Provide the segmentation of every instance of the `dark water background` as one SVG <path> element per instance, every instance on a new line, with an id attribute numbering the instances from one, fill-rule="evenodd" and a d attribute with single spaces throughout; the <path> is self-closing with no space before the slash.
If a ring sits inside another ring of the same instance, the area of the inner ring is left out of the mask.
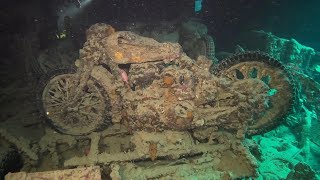
<path id="1" fill-rule="evenodd" d="M 318 19 L 320 15 L 320 2 L 316 0 L 303 1 L 293 0 L 203 0 L 203 10 L 199 14 L 195 15 L 194 10 L 194 2 L 191 0 L 124 0 L 92 0 L 88 6 L 82 10 L 81 14 L 86 14 L 89 20 L 89 24 L 82 24 L 82 28 L 79 27 L 79 34 L 83 34 L 84 30 L 92 24 L 99 22 L 111 23 L 111 24 L 140 21 L 156 22 L 160 20 L 174 20 L 192 17 L 200 18 L 209 28 L 209 33 L 215 38 L 218 48 L 227 49 L 235 46 L 232 44 L 240 33 L 249 29 L 262 29 L 273 32 L 275 35 L 289 39 L 293 37 L 301 43 L 319 50 L 320 32 L 320 22 Z M 49 1 L 41 0 L 32 0 L 28 1 L 18 0 L 3 0 L 0 13 L 1 24 L 0 29 L 2 35 L 16 33 L 26 33 L 29 31 L 36 31 L 41 38 L 42 46 L 44 47 L 51 43 L 49 39 L 54 34 L 57 29 L 57 10 L 63 6 L 76 6 L 73 0 L 53 0 Z"/>

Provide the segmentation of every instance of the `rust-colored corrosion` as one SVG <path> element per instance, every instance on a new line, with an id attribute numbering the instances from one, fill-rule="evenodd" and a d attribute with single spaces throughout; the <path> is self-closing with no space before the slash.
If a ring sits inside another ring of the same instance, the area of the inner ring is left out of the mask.
<path id="1" fill-rule="evenodd" d="M 159 132 L 167 130 L 176 130 L 180 131 L 213 126 L 242 134 L 246 132 L 250 123 L 250 133 L 274 123 L 275 116 L 285 114 L 289 108 L 292 96 L 283 94 L 291 87 L 288 76 L 276 61 L 268 56 L 253 52 L 240 54 L 218 66 L 219 70 L 214 76 L 210 71 L 212 64 L 211 60 L 201 57 L 196 61 L 190 58 L 182 52 L 181 46 L 176 43 L 160 43 L 153 39 L 140 36 L 128 31 L 121 31 L 115 32 L 111 26 L 103 24 L 96 24 L 87 31 L 87 40 L 80 52 L 80 57 L 78 61 L 78 72 L 73 75 L 63 75 L 52 78 L 44 92 L 43 98 L 45 107 L 54 124 L 61 130 L 71 134 L 88 133 L 96 129 L 112 123 L 124 123 L 131 132 L 138 131 Z M 57 87 L 57 83 L 65 79 L 66 90 L 54 97 L 49 93 L 52 88 L 57 93 L 62 87 Z M 65 107 L 54 104 L 57 97 L 64 101 L 84 102 L 80 106 L 72 102 L 64 102 Z M 269 89 L 276 89 L 278 93 L 273 96 L 268 96 Z M 268 103 L 271 99 L 274 108 L 270 108 Z M 268 77 L 272 78 L 268 83 L 263 80 Z M 71 98 L 63 98 L 64 94 Z M 65 128 L 72 129 L 75 131 L 65 130 Z M 90 127 L 86 132 L 84 128 Z"/>
<path id="2" fill-rule="evenodd" d="M 157 143 L 153 142 L 152 141 L 149 145 L 149 154 L 152 161 L 156 160 L 157 156 Z"/>
<path id="3" fill-rule="evenodd" d="M 151 38 L 143 37 L 128 31 L 119 31 L 108 36 L 108 38 L 104 39 L 104 44 L 109 56 L 114 62 L 118 64 L 140 63 L 163 60 L 166 61 L 171 61 L 181 56 L 182 50 L 181 46 L 177 43 L 172 43 L 168 42 L 164 43 L 160 43 L 155 40 Z"/>
<path id="4" fill-rule="evenodd" d="M 184 174 L 189 177 L 206 169 L 215 171 L 218 180 L 221 174 L 232 174 L 232 178 L 255 177 L 256 169 L 256 163 L 242 143 L 246 134 L 259 132 L 277 121 L 276 117 L 281 116 L 289 110 L 292 94 L 284 95 L 291 87 L 289 76 L 279 64 L 269 56 L 256 52 L 249 52 L 236 55 L 217 66 L 216 71 L 212 75 L 212 61 L 200 56 L 197 61 L 182 53 L 180 45 L 173 43 L 160 43 L 150 38 L 143 37 L 133 33 L 125 31 L 115 32 L 111 26 L 104 24 L 95 24 L 87 32 L 87 40 L 80 52 L 80 56 L 76 63 L 77 71 L 73 74 L 60 74 L 50 79 L 42 94 L 42 105 L 51 123 L 61 132 L 73 135 L 85 135 L 90 133 L 90 151 L 83 157 L 74 157 L 64 162 L 64 166 L 70 167 L 98 164 L 110 165 L 112 179 L 145 179 L 167 178 L 172 179 L 182 179 L 179 175 Z M 53 148 L 52 143 L 44 139 L 40 147 L 48 147 Z M 78 138 L 73 138 L 76 142 L 73 146 L 79 149 Z M 269 95 L 270 89 L 279 92 L 273 95 Z M 48 137 L 59 135 L 58 133 L 47 134 Z M 192 174 L 181 173 L 180 169 L 184 171 L 190 171 Z M 147 162 L 159 159 L 164 160 L 160 162 Z M 58 144 L 66 139 L 62 138 L 57 140 Z M 234 157 L 241 163 L 235 164 Z M 102 133 L 92 132 L 103 129 Z M 140 161 L 134 165 L 129 164 L 136 161 Z M 59 153 L 50 153 L 56 155 L 58 160 Z"/>

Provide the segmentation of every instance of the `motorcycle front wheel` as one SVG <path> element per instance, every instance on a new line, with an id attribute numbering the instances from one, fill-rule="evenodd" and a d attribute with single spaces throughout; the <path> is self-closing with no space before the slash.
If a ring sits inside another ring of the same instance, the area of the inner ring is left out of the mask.
<path id="1" fill-rule="evenodd" d="M 49 79 L 40 92 L 38 100 L 39 102 L 41 114 L 45 116 L 48 121 L 55 129 L 64 134 L 75 135 L 85 135 L 100 129 L 105 125 L 108 120 L 105 115 L 110 109 L 108 101 L 102 89 L 97 82 L 90 78 L 83 89 L 78 88 L 79 83 L 77 79 L 77 74 L 61 74 L 55 75 Z M 82 95 L 77 97 L 77 93 Z"/>

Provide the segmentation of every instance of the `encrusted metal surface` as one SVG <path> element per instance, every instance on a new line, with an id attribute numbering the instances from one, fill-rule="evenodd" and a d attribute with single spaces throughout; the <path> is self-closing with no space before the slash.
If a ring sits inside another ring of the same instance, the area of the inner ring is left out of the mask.
<path id="1" fill-rule="evenodd" d="M 269 101 L 265 102 L 268 107 L 264 113 L 251 124 L 248 128 L 248 134 L 250 135 L 264 132 L 268 130 L 276 125 L 291 111 L 295 98 L 295 90 L 292 79 L 291 74 L 287 72 L 284 66 L 278 61 L 266 54 L 261 52 L 243 52 L 230 57 L 222 61 L 214 70 L 214 74 L 221 77 L 225 77 L 235 82 L 251 79 L 264 82 L 265 85 L 268 86 L 268 91 Z M 247 91 L 247 93 L 250 88 L 250 92 L 258 90 L 255 88 L 251 89 L 254 85 L 240 91 Z"/>
<path id="2" fill-rule="evenodd" d="M 105 116 L 105 111 L 107 108 L 107 102 L 102 90 L 101 91 L 94 81 L 90 80 L 87 83 L 84 90 L 87 92 L 84 95 L 80 97 L 78 101 L 74 101 L 74 96 L 76 91 L 77 85 L 75 74 L 64 74 L 53 77 L 48 83 L 43 92 L 42 98 L 43 106 L 45 112 L 47 116 L 52 122 L 52 124 L 56 127 L 62 132 L 68 134 L 87 134 L 98 128 L 103 123 Z"/>
<path id="3" fill-rule="evenodd" d="M 293 88 L 290 81 L 290 76 L 279 62 L 265 54 L 254 52 L 248 52 L 234 55 L 217 65 L 213 77 L 209 70 L 211 66 L 210 60 L 198 58 L 197 63 L 181 52 L 178 44 L 159 43 L 151 38 L 145 38 L 126 31 L 115 32 L 110 25 L 97 24 L 88 30 L 88 39 L 80 54 L 80 59 L 76 61 L 78 69 L 75 75 L 65 75 L 66 79 L 61 75 L 52 79 L 46 87 L 42 95 L 45 107 L 47 115 L 61 129 L 68 129 L 62 119 L 66 118 L 69 123 L 78 123 L 79 132 L 90 132 L 103 123 L 104 111 L 106 106 L 104 90 L 112 105 L 108 112 L 114 123 L 122 123 L 131 131 L 143 130 L 147 131 L 180 130 L 194 129 L 200 127 L 213 126 L 222 127 L 229 130 L 242 133 L 248 129 L 247 134 L 255 134 L 270 128 L 275 123 L 277 118 L 281 118 L 290 110 L 293 99 Z M 87 130 L 81 129 L 81 124 L 85 125 Z M 133 59 L 135 53 L 140 60 Z M 56 106 L 60 103 L 65 106 Z M 95 36 L 94 29 L 98 35 Z"/>
<path id="4" fill-rule="evenodd" d="M 48 179 L 57 180 L 61 179 L 76 180 L 89 180 L 87 179 L 94 180 L 101 180 L 101 176 L 100 169 L 97 165 L 93 167 L 87 167 L 72 169 L 61 170 L 42 172 L 28 173 L 24 172 L 12 173 L 7 174 L 5 177 L 6 180 L 19 180 L 38 179 Z"/>
<path id="5" fill-rule="evenodd" d="M 139 63 L 163 60 L 167 61 L 171 61 L 181 56 L 182 47 L 177 43 L 160 43 L 153 39 L 140 36 L 129 31 L 120 31 L 112 34 L 102 42 L 106 46 L 106 50 L 109 56 L 114 62 L 118 64 Z"/>
<path id="6" fill-rule="evenodd" d="M 142 37 L 127 31 L 115 32 L 112 27 L 104 24 L 96 24 L 87 31 L 87 40 L 80 52 L 80 58 L 76 61 L 77 71 L 73 74 L 58 75 L 51 78 L 41 94 L 43 108 L 48 112 L 47 116 L 59 131 L 74 135 L 83 135 L 92 132 L 89 138 L 90 146 L 86 146 L 82 157 L 76 156 L 66 160 L 63 164 L 67 167 L 97 164 L 110 166 L 111 172 L 110 177 L 116 179 L 132 177 L 139 179 L 150 178 L 180 178 L 187 177 L 182 175 L 188 169 L 188 176 L 195 174 L 202 174 L 198 170 L 203 168 L 204 179 L 208 179 L 204 173 L 212 173 L 218 178 L 233 178 L 256 177 L 256 166 L 255 160 L 241 142 L 247 134 L 251 135 L 268 129 L 277 122 L 275 119 L 283 117 L 290 108 L 294 96 L 289 74 L 285 70 L 281 64 L 267 55 L 255 52 L 242 53 L 225 60 L 216 66 L 214 73 L 210 70 L 213 62 L 202 55 L 195 61 L 182 52 L 178 44 L 159 43 L 153 39 Z M 43 147 L 50 146 L 45 137 L 41 143 Z M 185 168 L 176 173 L 171 170 L 177 167 Z M 64 138 L 57 137 L 57 142 L 65 142 Z M 242 164 L 235 165 L 233 156 Z M 97 129 L 105 130 L 101 133 L 93 131 Z M 57 136 L 49 132 L 47 136 Z M 149 170 L 158 169 L 157 173 Z"/>

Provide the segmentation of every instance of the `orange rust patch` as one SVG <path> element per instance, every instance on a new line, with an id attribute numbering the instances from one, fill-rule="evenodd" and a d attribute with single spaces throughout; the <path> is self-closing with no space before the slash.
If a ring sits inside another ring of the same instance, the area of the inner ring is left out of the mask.
<path id="1" fill-rule="evenodd" d="M 168 86 L 167 87 L 171 86 L 174 82 L 174 78 L 171 76 L 164 76 L 163 81 L 164 85 Z"/>
<path id="2" fill-rule="evenodd" d="M 187 119 L 191 119 L 192 120 L 194 116 L 193 117 L 193 112 L 192 111 L 188 111 L 187 114 Z"/>
<path id="3" fill-rule="evenodd" d="M 119 60 L 123 58 L 123 54 L 120 52 L 116 52 L 114 55 L 117 60 Z"/>
<path id="4" fill-rule="evenodd" d="M 149 154 L 152 161 L 154 161 L 157 157 L 157 143 L 151 142 L 149 145 Z"/>
<path id="5" fill-rule="evenodd" d="M 130 59 L 134 62 L 141 62 L 142 60 L 143 59 L 139 56 L 134 56 Z"/>

